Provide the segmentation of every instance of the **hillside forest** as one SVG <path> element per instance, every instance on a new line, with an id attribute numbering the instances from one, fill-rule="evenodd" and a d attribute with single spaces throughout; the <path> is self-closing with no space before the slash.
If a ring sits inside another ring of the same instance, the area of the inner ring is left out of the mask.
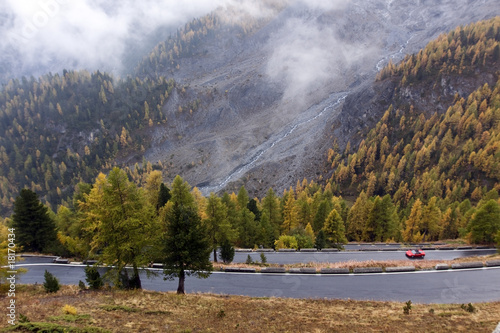
<path id="1" fill-rule="evenodd" d="M 340 247 L 348 241 L 417 243 L 461 238 L 473 244 L 500 244 L 500 79 L 500 17 L 459 28 L 439 37 L 418 53 L 407 57 L 399 64 L 388 63 L 376 79 L 397 81 L 396 95 L 407 87 L 421 83 L 436 84 L 447 77 L 472 75 L 480 70 L 493 74 L 498 82 L 494 86 L 483 83 L 469 96 L 456 95 L 446 111 L 419 110 L 413 105 L 390 105 L 376 125 L 365 134 L 358 144 L 341 149 L 334 142 L 325 157 L 329 170 L 328 178 L 297 181 L 296 186 L 277 194 L 271 187 L 264 196 L 251 198 L 243 185 L 237 193 L 212 194 L 205 198 L 195 186 L 181 199 L 193 203 L 212 250 L 227 243 L 237 247 L 309 248 Z M 125 237 L 121 245 L 148 247 L 168 215 L 171 192 L 185 182 L 179 177 L 171 184 L 163 184 L 167 166 L 145 162 L 132 166 L 116 166 L 120 156 L 132 151 L 144 151 L 148 141 L 146 129 L 168 121 L 161 109 L 173 89 L 183 90 L 174 81 L 163 78 L 151 79 L 128 78 L 117 83 L 107 73 L 66 72 L 49 76 L 12 81 L 0 92 L 0 188 L 3 215 L 15 211 L 11 218 L 3 218 L 2 229 L 16 224 L 23 211 L 19 194 L 20 189 L 39 195 L 47 210 L 43 225 L 47 227 L 43 241 L 35 242 L 30 227 L 18 228 L 19 238 L 25 250 L 88 258 L 104 253 L 104 245 L 118 240 L 104 238 L 102 230 L 109 230 L 116 238 Z M 147 260 L 154 260 L 153 250 Z"/>

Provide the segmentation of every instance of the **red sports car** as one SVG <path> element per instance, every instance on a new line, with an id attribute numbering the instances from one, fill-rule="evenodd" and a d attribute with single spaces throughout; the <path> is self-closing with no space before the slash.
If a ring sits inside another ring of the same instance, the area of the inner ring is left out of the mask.
<path id="1" fill-rule="evenodd" d="M 411 259 L 421 258 L 422 260 L 425 256 L 425 252 L 422 250 L 419 249 L 415 250 L 409 250 L 406 252 L 406 256 Z"/>

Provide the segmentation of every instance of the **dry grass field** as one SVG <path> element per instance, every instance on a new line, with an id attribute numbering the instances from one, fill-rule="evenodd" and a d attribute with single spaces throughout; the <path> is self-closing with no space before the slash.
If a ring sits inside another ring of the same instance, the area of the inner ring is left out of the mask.
<path id="1" fill-rule="evenodd" d="M 406 303 L 344 300 L 322 300 L 271 298 L 259 298 L 202 294 L 191 294 L 182 296 L 171 293 L 144 291 L 120 291 L 114 290 L 96 291 L 82 291 L 76 286 L 65 286 L 56 294 L 46 294 L 41 285 L 18 286 L 17 301 L 17 313 L 26 317 L 30 321 L 15 331 L 39 331 L 43 328 L 48 332 L 239 332 L 396 332 L 493 332 L 500 319 L 500 302 L 473 304 L 474 312 L 469 312 L 460 305 L 420 304 L 413 304 L 409 314 L 404 314 L 403 309 Z M 4 319 L 2 331 L 12 329 Z"/>

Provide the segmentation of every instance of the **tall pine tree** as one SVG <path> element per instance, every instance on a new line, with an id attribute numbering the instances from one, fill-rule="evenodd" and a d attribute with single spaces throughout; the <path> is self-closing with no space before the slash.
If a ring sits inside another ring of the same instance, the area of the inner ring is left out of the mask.
<path id="1" fill-rule="evenodd" d="M 180 176 L 176 176 L 172 185 L 172 196 L 165 209 L 165 214 L 163 221 L 164 234 L 161 241 L 165 278 L 170 279 L 179 278 L 177 294 L 185 294 L 185 289 L 184 285 L 186 276 L 194 275 L 199 278 L 207 278 L 210 274 L 213 268 L 209 259 L 212 248 L 205 225 L 201 221 L 194 199 L 190 191 L 190 186 Z"/>
<path id="2" fill-rule="evenodd" d="M 14 203 L 14 212 L 12 216 L 12 227 L 16 229 L 16 240 L 18 245 L 23 247 L 24 251 L 29 252 L 43 252 L 50 244 L 56 240 L 55 222 L 50 217 L 48 213 L 48 208 L 41 203 L 36 193 L 28 189 L 22 189 L 19 194 Z"/>

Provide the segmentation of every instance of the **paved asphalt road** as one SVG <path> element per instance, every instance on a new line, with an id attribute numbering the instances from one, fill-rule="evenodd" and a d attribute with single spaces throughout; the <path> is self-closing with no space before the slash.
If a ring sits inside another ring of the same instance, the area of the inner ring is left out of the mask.
<path id="1" fill-rule="evenodd" d="M 381 300 L 404 301 L 411 300 L 418 303 L 460 303 L 494 301 L 500 301 L 500 267 L 464 270 L 434 271 L 403 273 L 398 273 L 333 275 L 267 274 L 255 273 L 251 274 L 214 272 L 208 279 L 199 279 L 188 277 L 186 281 L 186 291 L 190 293 L 195 292 L 206 292 L 220 294 L 230 294 L 260 297 L 325 298 L 367 300 Z M 82 266 L 54 264 L 45 263 L 51 259 L 31 258 L 23 263 L 18 263 L 18 267 L 26 266 L 28 272 L 19 276 L 19 283 L 43 283 L 43 274 L 46 269 L 58 277 L 62 284 L 77 284 L 79 280 L 84 281 L 85 277 Z M 164 281 L 161 275 L 153 278 L 147 279 L 144 273 L 143 280 L 143 288 L 151 290 L 164 291 L 175 291 L 177 287 L 177 281 Z"/>
<path id="2" fill-rule="evenodd" d="M 264 252 L 268 263 L 283 264 L 318 262 L 343 262 L 353 260 L 357 261 L 380 260 L 406 260 L 405 251 L 347 251 L 345 252 L 327 253 L 323 252 Z M 452 260 L 456 258 L 471 256 L 482 256 L 496 253 L 497 249 L 486 249 L 482 250 L 429 250 L 425 251 L 426 254 L 425 259 L 430 260 Z M 260 253 L 252 252 L 237 252 L 233 261 L 236 263 L 244 263 L 249 254 L 253 261 L 260 262 Z"/>

